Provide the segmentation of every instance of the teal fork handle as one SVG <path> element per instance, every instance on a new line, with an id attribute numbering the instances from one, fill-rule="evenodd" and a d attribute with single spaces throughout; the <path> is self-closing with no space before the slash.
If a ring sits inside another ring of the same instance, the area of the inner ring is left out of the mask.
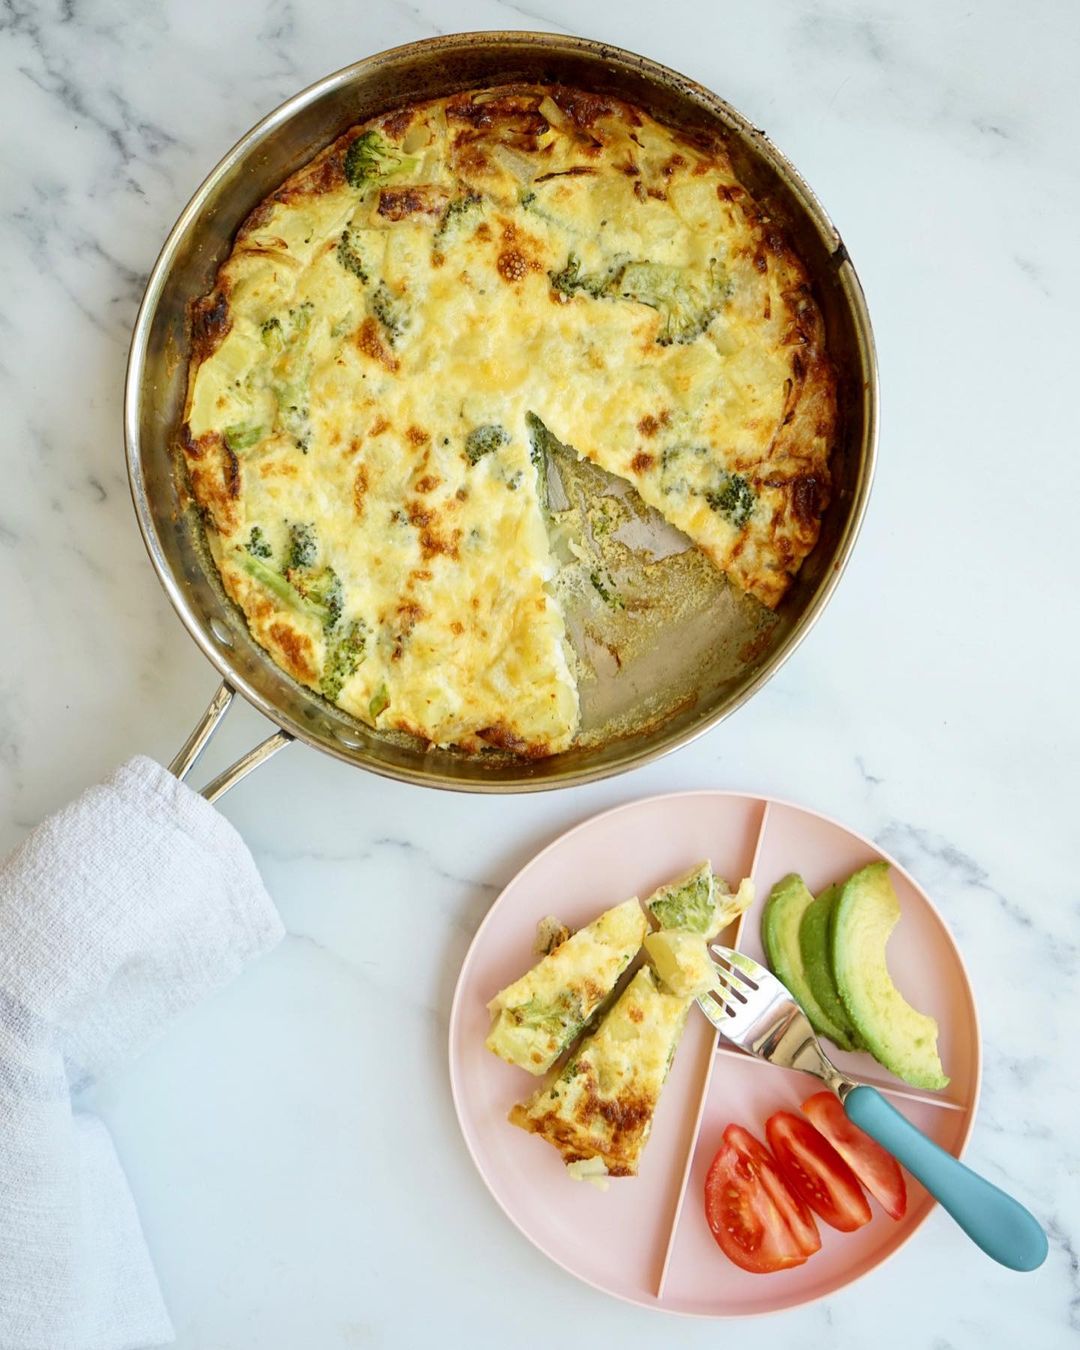
<path id="1" fill-rule="evenodd" d="M 1048 1239 L 1035 1217 L 1016 1201 L 936 1145 L 890 1105 L 878 1091 L 861 1084 L 848 1092 L 843 1103 L 848 1118 L 885 1148 L 915 1176 L 981 1249 L 1001 1264 L 1017 1271 L 1031 1271 L 1042 1265 L 1048 1253 Z"/>

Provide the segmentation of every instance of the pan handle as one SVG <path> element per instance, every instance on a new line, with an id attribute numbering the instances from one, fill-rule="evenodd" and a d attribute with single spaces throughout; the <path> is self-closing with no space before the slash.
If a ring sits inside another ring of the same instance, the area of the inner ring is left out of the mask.
<path id="1" fill-rule="evenodd" d="M 224 680 L 197 724 L 168 767 L 169 771 L 183 781 L 210 740 L 231 704 L 236 691 Z M 280 729 L 227 768 L 202 789 L 200 794 L 209 802 L 214 802 L 249 773 L 295 738 L 287 732 Z"/>

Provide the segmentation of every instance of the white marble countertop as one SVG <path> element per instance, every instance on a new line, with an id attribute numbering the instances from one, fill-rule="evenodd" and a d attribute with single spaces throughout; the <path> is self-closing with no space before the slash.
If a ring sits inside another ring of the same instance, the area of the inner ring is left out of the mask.
<path id="1" fill-rule="evenodd" d="M 747 1350 L 777 1343 L 855 1347 L 1066 1347 L 1080 1338 L 1080 1175 L 1073 1040 L 1080 1018 L 1080 905 L 1075 862 L 1080 662 L 1072 556 L 1077 487 L 1074 405 L 1078 270 L 1079 12 L 1067 3 L 985 4 L 667 0 L 663 6 L 557 0 L 337 4 L 326 0 L 125 5 L 116 0 L 6 0 L 0 8 L 2 187 L 0 191 L 0 483 L 0 851 L 76 791 L 137 750 L 168 760 L 217 683 L 171 611 L 144 557 L 125 483 L 119 413 L 127 341 L 144 280 L 167 229 L 209 166 L 251 124 L 290 93 L 356 57 L 434 32 L 479 27 L 572 29 L 650 54 L 712 86 L 771 134 L 814 186 L 842 232 L 867 290 L 881 356 L 883 417 L 879 474 L 863 535 L 846 578 L 817 629 L 763 694 L 693 747 L 624 779 L 541 797 L 481 800 L 391 785 L 295 746 L 228 795 L 222 806 L 250 843 L 290 931 L 284 944 L 97 1094 L 128 1170 L 183 1350 L 414 1347 L 434 1334 L 447 1346 L 537 1345 L 557 1303 L 562 1323 L 632 1350 L 668 1336 L 691 1348 L 733 1333 Z M 476 1177 L 457 1132 L 444 1067 L 448 1008 L 459 961 L 485 909 L 516 868 L 561 829 L 609 805 L 658 791 L 707 786 L 746 788 L 806 802 L 869 834 L 908 865 L 947 915 L 971 968 L 985 1035 L 985 1082 L 969 1159 L 1032 1206 L 1052 1234 L 1051 1257 L 1037 1275 L 1013 1276 L 983 1258 L 940 1212 L 888 1266 L 826 1303 L 733 1330 L 669 1319 L 601 1297 L 548 1263 L 503 1218 Z M 260 733 L 258 716 L 235 711 L 209 757 L 214 768 Z"/>

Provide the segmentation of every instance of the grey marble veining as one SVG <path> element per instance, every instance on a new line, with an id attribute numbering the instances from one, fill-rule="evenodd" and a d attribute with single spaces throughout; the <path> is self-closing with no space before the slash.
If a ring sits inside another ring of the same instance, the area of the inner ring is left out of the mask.
<path id="1" fill-rule="evenodd" d="M 278 952 L 188 1019 L 125 1075 L 94 1090 L 125 1158 L 184 1350 L 409 1347 L 425 1341 L 435 1307 L 446 1346 L 535 1346 L 552 1310 L 632 1350 L 671 1334 L 687 1347 L 711 1346 L 728 1329 L 661 1318 L 600 1298 L 539 1257 L 488 1200 L 458 1137 L 445 1077 L 445 1024 L 459 961 L 496 892 L 541 845 L 596 810 L 657 791 L 716 786 L 770 793 L 816 807 L 874 838 L 925 885 L 958 938 L 977 994 L 984 1044 L 983 1097 L 969 1156 L 1034 1207 L 1052 1235 L 1049 1263 L 1034 1277 L 1009 1276 L 983 1259 L 939 1213 L 889 1265 L 824 1304 L 734 1331 L 747 1350 L 779 1344 L 943 1350 L 1074 1346 L 1080 1333 L 1080 1146 L 1075 1125 L 1080 886 L 1075 858 L 1080 667 L 1072 544 L 1077 503 L 1073 417 L 1076 348 L 1080 10 L 1048 0 L 1029 6 L 825 1 L 573 5 L 564 0 L 380 3 L 344 9 L 328 0 L 128 5 L 116 0 L 4 0 L 0 5 L 0 393 L 5 415 L 0 450 L 0 849 L 16 843 L 39 818 L 138 749 L 168 760 L 214 689 L 214 676 L 173 617 L 143 555 L 123 473 L 120 416 L 126 345 L 145 279 L 166 231 L 206 171 L 249 126 L 288 95 L 350 59 L 432 33 L 488 26 L 578 31 L 652 54 L 722 92 L 791 155 L 839 224 L 867 290 L 883 364 L 881 471 L 851 570 L 819 626 L 765 692 L 698 744 L 627 779 L 538 798 L 481 801 L 387 784 L 293 746 L 222 803 L 253 848 L 291 933 Z M 208 757 L 210 773 L 263 734 L 261 718 L 237 708 Z"/>

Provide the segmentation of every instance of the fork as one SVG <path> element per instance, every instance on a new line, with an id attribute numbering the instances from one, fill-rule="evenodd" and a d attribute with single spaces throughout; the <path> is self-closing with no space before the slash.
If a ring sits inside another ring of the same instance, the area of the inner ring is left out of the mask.
<path id="1" fill-rule="evenodd" d="M 801 1007 L 778 977 L 745 954 L 714 944 L 710 949 L 719 987 L 697 1000 L 711 1024 L 739 1049 L 779 1066 L 813 1074 L 837 1094 L 849 1119 L 886 1149 L 914 1175 L 979 1247 L 1002 1265 L 1018 1271 L 1033 1271 L 1043 1263 L 1049 1250 L 1046 1235 L 1034 1216 L 1015 1200 L 936 1145 L 889 1104 L 878 1090 L 842 1075 L 825 1054 Z"/>

